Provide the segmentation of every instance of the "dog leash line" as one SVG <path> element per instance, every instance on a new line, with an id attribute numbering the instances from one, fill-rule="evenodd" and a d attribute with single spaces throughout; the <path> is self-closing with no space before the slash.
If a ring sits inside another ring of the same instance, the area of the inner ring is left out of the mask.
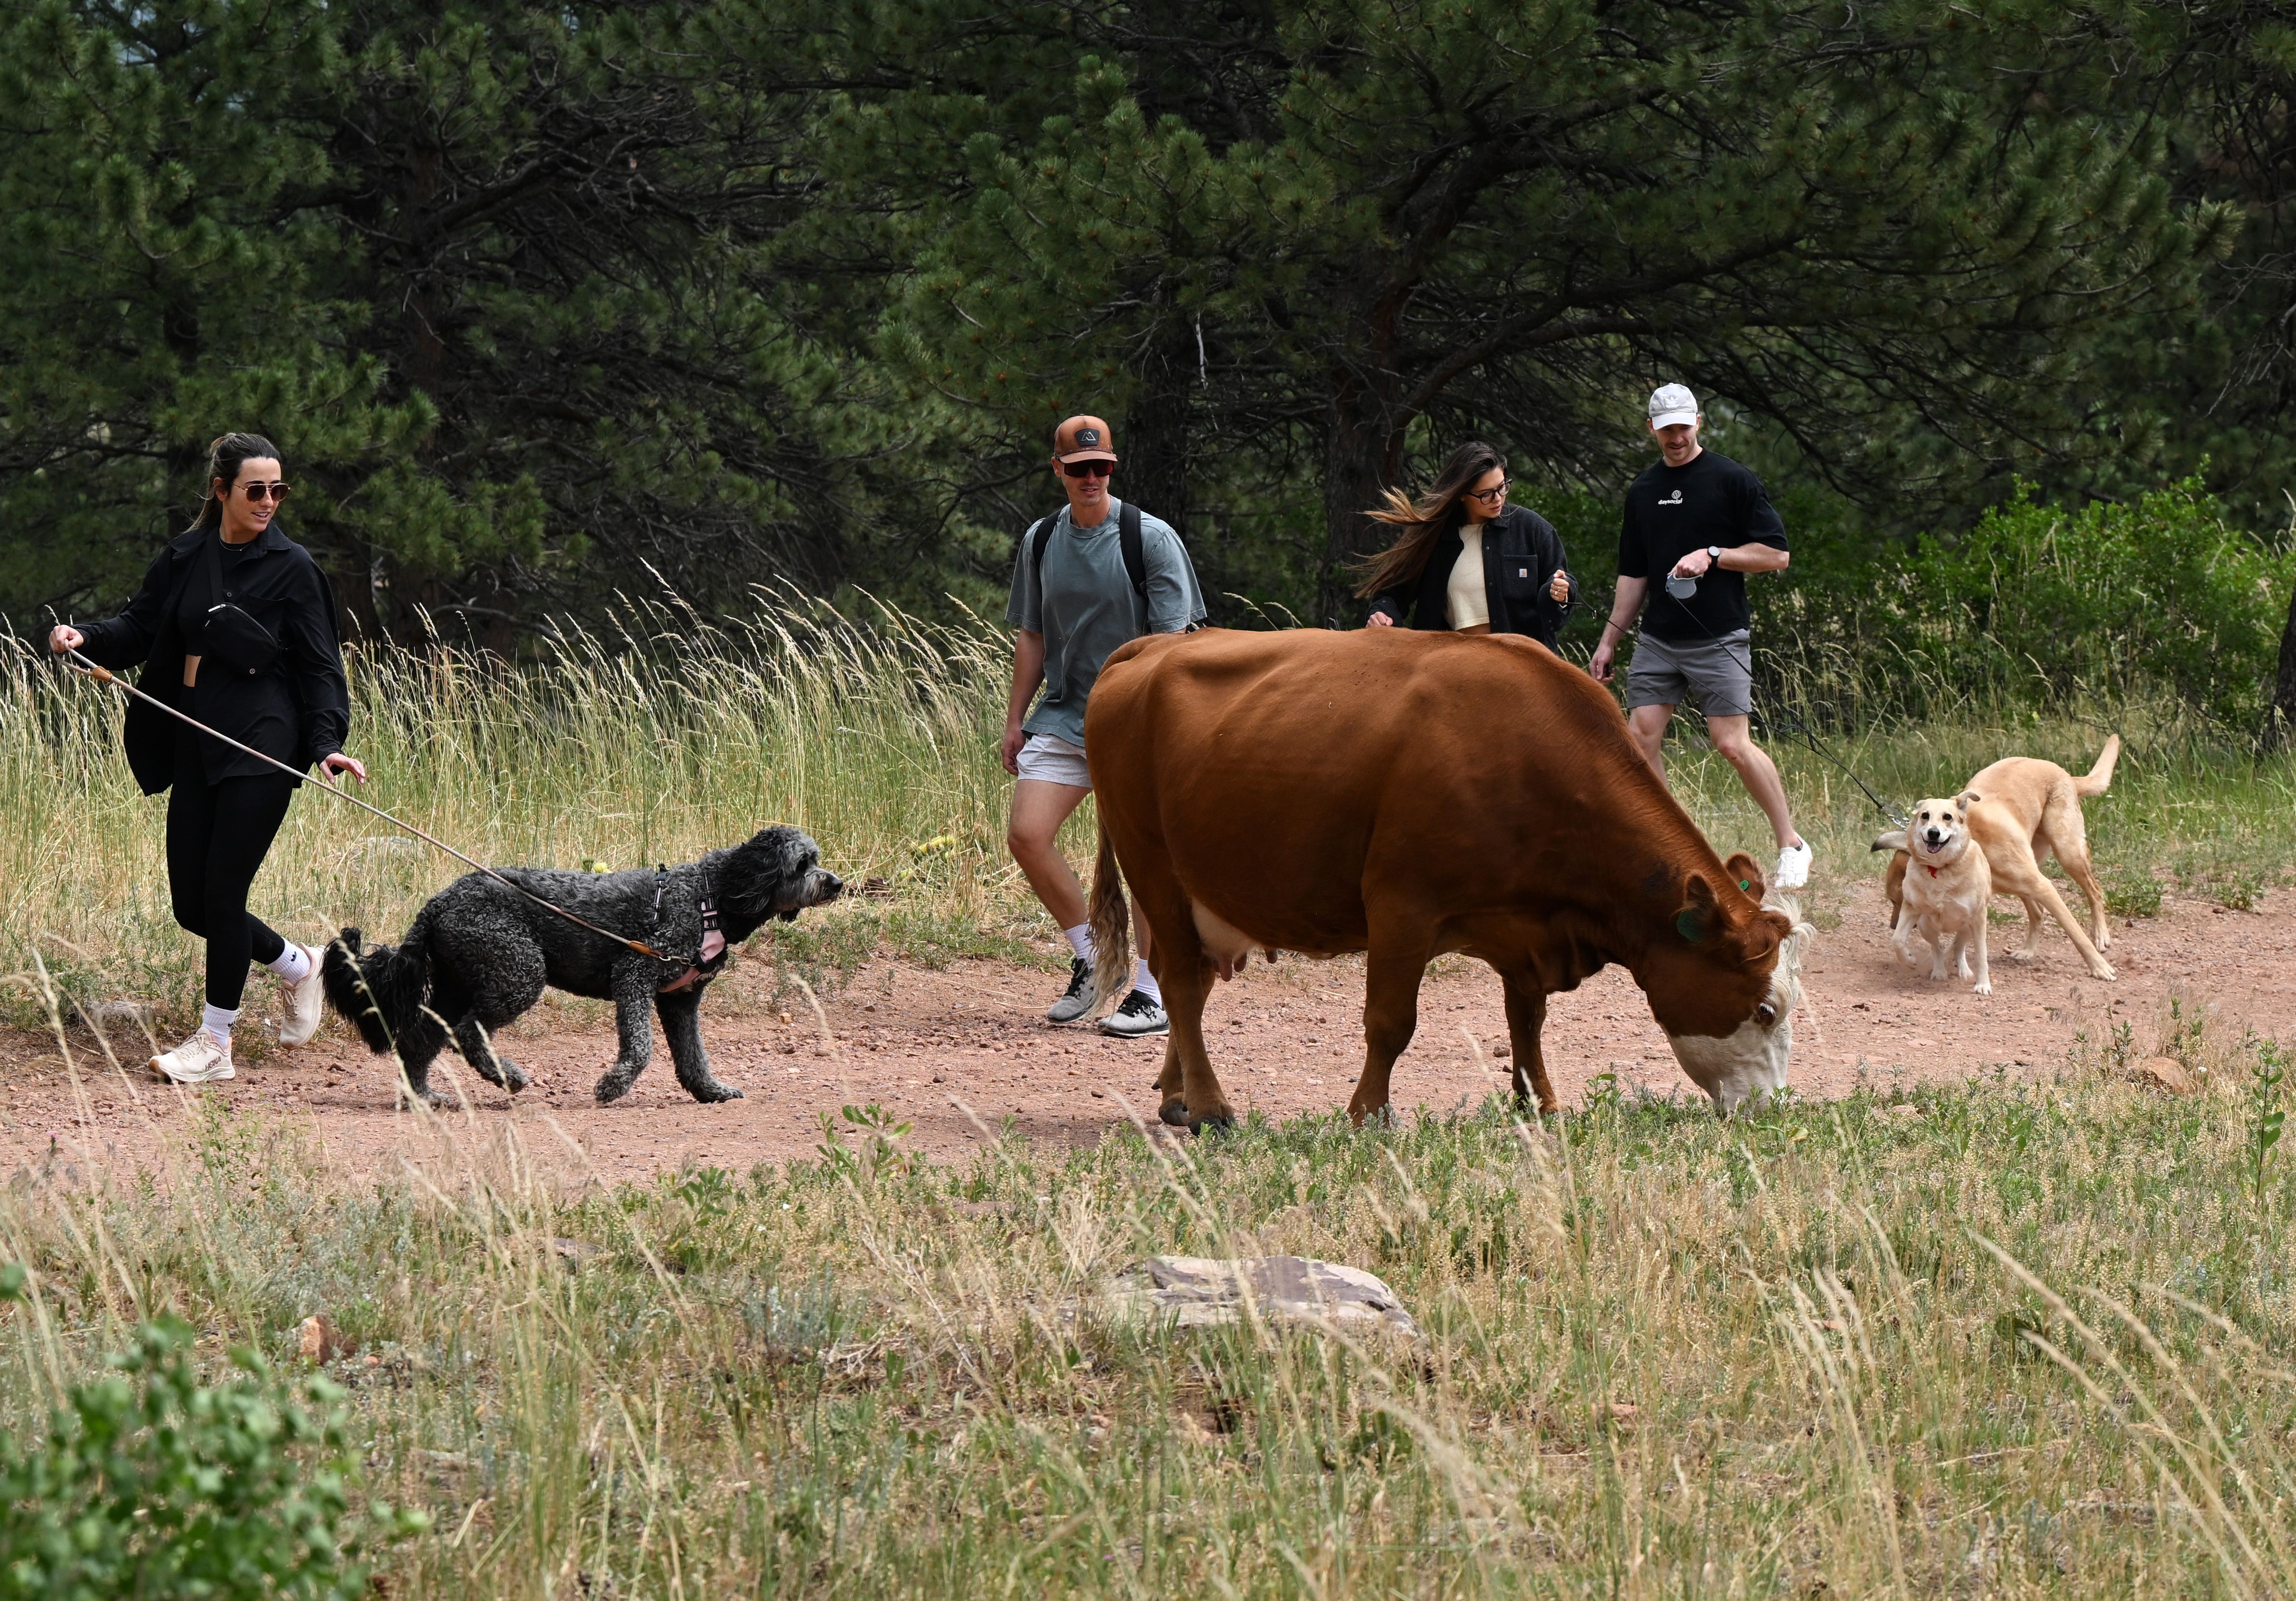
<path id="1" fill-rule="evenodd" d="M 530 901 L 581 927 L 655 960 L 667 960 L 651 946 L 603 929 L 544 899 L 414 825 L 360 799 L 333 783 L 321 780 L 323 790 L 363 809 L 472 867 Z M 204 725 L 185 713 L 132 685 L 72 649 L 65 653 L 84 674 L 160 710 L 194 729 L 301 781 L 308 775 Z"/>

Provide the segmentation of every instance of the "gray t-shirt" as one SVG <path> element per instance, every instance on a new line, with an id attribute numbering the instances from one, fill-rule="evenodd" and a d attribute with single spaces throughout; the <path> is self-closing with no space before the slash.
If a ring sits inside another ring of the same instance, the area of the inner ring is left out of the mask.
<path id="1" fill-rule="evenodd" d="M 1146 579 L 1145 618 L 1123 562 L 1117 515 L 1122 503 L 1111 497 L 1111 515 L 1096 528 L 1078 530 L 1067 507 L 1059 513 L 1047 540 L 1039 584 L 1028 530 L 1021 536 L 1005 620 L 1046 637 L 1045 690 L 1023 726 L 1028 733 L 1051 735 L 1081 746 L 1087 697 L 1107 656 L 1120 645 L 1146 633 L 1176 633 L 1202 620 L 1207 613 L 1191 562 L 1175 530 L 1154 515 L 1142 513 L 1142 543 Z"/>

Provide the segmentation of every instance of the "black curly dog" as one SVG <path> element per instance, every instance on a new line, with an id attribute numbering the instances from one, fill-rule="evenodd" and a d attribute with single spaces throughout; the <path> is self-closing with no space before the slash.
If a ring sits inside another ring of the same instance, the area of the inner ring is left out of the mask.
<path id="1" fill-rule="evenodd" d="M 504 870 L 504 877 L 603 929 L 644 942 L 664 955 L 652 959 L 561 918 L 478 873 L 463 875 L 426 902 L 400 945 L 362 951 L 360 930 L 347 927 L 325 952 L 323 967 L 325 997 L 377 1054 L 397 1050 L 410 1090 L 437 1106 L 447 1099 L 427 1083 L 430 1063 L 449 1039 L 481 1077 L 514 1093 L 529 1082 L 528 1074 L 494 1049 L 490 1036 L 537 1004 L 545 986 L 616 1003 L 620 1055 L 594 1088 L 597 1101 L 607 1104 L 627 1094 L 652 1058 L 649 1005 L 659 1011 L 679 1083 L 699 1102 L 740 1098 L 741 1090 L 714 1079 L 697 1026 L 700 998 L 732 948 L 772 918 L 792 920 L 801 909 L 828 903 L 842 891 L 840 879 L 820 866 L 816 842 L 796 828 L 777 825 L 736 847 L 660 872 L 640 868 L 608 874 L 520 868 Z M 705 902 L 714 909 L 723 943 L 705 960 Z"/>

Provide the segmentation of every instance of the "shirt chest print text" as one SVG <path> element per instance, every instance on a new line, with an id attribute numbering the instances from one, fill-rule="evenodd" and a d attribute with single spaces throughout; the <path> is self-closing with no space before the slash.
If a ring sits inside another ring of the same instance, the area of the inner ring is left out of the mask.
<path id="1" fill-rule="evenodd" d="M 1660 498 L 1655 503 L 1660 505 L 1677 505 L 1684 504 L 1684 494 L 1682 489 L 1678 488 L 1669 497 Z"/>

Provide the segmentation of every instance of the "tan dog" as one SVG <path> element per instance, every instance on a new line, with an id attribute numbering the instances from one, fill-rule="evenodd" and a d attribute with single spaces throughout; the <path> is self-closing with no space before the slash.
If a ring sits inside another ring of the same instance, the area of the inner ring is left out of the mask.
<path id="1" fill-rule="evenodd" d="M 1987 915 L 1993 887 L 1987 855 L 1970 834 L 1969 810 L 1976 796 L 1967 794 L 1919 801 L 1903 838 L 1906 866 L 1893 938 L 1900 957 L 1916 968 L 1923 963 L 1918 946 L 1928 945 L 1931 979 L 1973 976 L 1975 994 L 1991 994 L 1987 941 Z"/>
<path id="2" fill-rule="evenodd" d="M 1992 879 L 1992 892 L 2015 894 L 2024 904 L 2030 923 L 2023 946 L 2005 955 L 2021 962 L 2036 954 L 2044 909 L 2053 915 L 2083 957 L 2092 976 L 2110 981 L 2117 976 L 2101 953 L 2111 944 L 2104 899 L 2087 851 L 2080 800 L 2107 792 L 2122 742 L 2113 735 L 2088 775 L 2077 777 L 2052 762 L 2013 757 L 1990 765 L 1969 783 L 1968 833 L 1984 852 Z M 2090 915 L 2087 930 L 2077 922 L 2054 883 L 2039 870 L 2038 851 L 2053 852 L 2088 899 Z M 1883 834 L 1874 848 L 1897 850 L 1885 880 L 1895 928 L 1911 863 L 1904 833 Z"/>

